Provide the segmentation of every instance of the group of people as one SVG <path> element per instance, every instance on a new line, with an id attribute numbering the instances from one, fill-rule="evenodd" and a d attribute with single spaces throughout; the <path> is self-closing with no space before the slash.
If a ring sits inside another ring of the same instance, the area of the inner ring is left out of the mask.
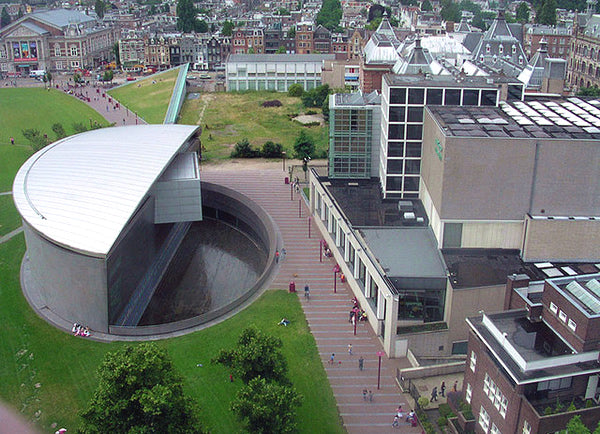
<path id="1" fill-rule="evenodd" d="M 351 300 L 353 306 L 349 313 L 349 322 L 354 324 L 355 321 L 365 321 L 367 320 L 367 316 L 366 312 L 362 309 L 361 309 L 357 299 L 358 298 L 354 297 Z"/>
<path id="2" fill-rule="evenodd" d="M 323 252 L 324 256 L 329 258 L 332 257 L 332 253 L 329 247 L 327 242 L 324 240 L 322 240 Z"/>
<path id="3" fill-rule="evenodd" d="M 406 417 L 404 417 L 404 413 L 401 405 L 400 404 L 393 419 L 392 426 L 397 428 L 403 419 L 405 423 L 410 423 L 411 426 L 416 427 L 417 425 L 417 418 L 415 412 L 411 409 L 409 413 L 406 414 Z"/>
<path id="4" fill-rule="evenodd" d="M 91 334 L 90 330 L 88 326 L 84 326 L 80 324 L 76 323 L 74 323 L 72 329 L 72 333 L 76 336 L 80 336 L 89 337 Z"/>

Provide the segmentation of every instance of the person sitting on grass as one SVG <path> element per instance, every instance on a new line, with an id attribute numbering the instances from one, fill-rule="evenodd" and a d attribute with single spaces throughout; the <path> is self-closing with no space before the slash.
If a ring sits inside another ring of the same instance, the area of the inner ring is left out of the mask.
<path id="1" fill-rule="evenodd" d="M 283 325 L 287 327 L 287 325 L 291 322 L 285 318 L 281 318 L 283 319 L 277 324 L 279 325 Z"/>

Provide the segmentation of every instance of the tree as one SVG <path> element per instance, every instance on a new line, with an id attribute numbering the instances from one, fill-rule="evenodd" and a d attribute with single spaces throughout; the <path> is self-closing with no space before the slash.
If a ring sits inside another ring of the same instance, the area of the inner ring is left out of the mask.
<path id="1" fill-rule="evenodd" d="M 261 155 L 265 158 L 281 158 L 283 149 L 282 145 L 278 143 L 275 143 L 271 141 L 268 141 L 263 144 Z"/>
<path id="2" fill-rule="evenodd" d="M 196 15 L 197 11 L 193 3 L 193 0 L 178 0 L 176 9 L 177 15 L 177 29 L 185 33 L 193 32 L 196 29 L 197 21 Z"/>
<path id="3" fill-rule="evenodd" d="M 195 30 L 199 33 L 206 33 L 210 30 L 209 29 L 207 22 L 204 20 L 197 20 L 196 23 L 197 24 Z"/>
<path id="4" fill-rule="evenodd" d="M 581 420 L 581 416 L 577 415 L 570 419 L 566 426 L 566 430 L 560 431 L 561 434 L 590 434 L 590 430 L 585 426 Z"/>
<path id="5" fill-rule="evenodd" d="M 287 33 L 287 38 L 295 38 L 296 33 L 296 29 L 295 26 L 291 26 Z"/>
<path id="6" fill-rule="evenodd" d="M 161 349 L 154 343 L 144 343 L 134 346 L 128 346 L 116 351 L 107 353 L 98 370 L 99 384 L 86 410 L 81 412 L 83 423 L 82 432 L 87 433 L 106 433 L 110 432 L 129 433 L 197 433 L 200 429 L 193 404 L 184 394 L 182 377 L 175 371 L 173 364 L 165 350 Z"/>
<path id="7" fill-rule="evenodd" d="M 318 25 L 322 25 L 331 31 L 335 30 L 339 25 L 340 21 L 342 17 L 342 9 L 341 4 L 339 0 L 323 0 L 322 6 L 318 13 L 317 12 L 316 23 Z"/>
<path id="8" fill-rule="evenodd" d="M 59 140 L 65 137 L 66 137 L 66 133 L 62 124 L 60 123 L 55 123 L 52 125 L 52 129 L 55 134 L 56 138 L 56 140 Z"/>
<path id="9" fill-rule="evenodd" d="M 17 16 L 18 20 L 19 19 L 23 17 L 24 13 L 22 8 L 19 8 Z"/>
<path id="10" fill-rule="evenodd" d="M 299 159 L 303 159 L 306 157 L 312 158 L 315 151 L 315 145 L 313 141 L 303 129 L 301 131 L 294 144 L 294 148 L 295 158 Z"/>
<path id="11" fill-rule="evenodd" d="M 115 58 L 116 65 L 121 65 L 120 56 L 120 51 L 119 44 L 120 43 L 116 42 L 113 44 L 112 51 Z"/>
<path id="12" fill-rule="evenodd" d="M 441 2 L 442 8 L 440 12 L 441 17 L 447 21 L 460 22 L 462 14 L 461 13 L 460 6 L 456 3 L 451 0 L 442 0 Z"/>
<path id="13" fill-rule="evenodd" d="M 286 47 L 282 45 L 282 46 L 279 47 L 275 53 L 276 54 L 286 54 L 287 52 Z"/>
<path id="14" fill-rule="evenodd" d="M 97 15 L 100 19 L 103 19 L 106 9 L 106 5 L 103 0 L 95 0 L 95 3 L 94 8 Z"/>
<path id="15" fill-rule="evenodd" d="M 530 16 L 530 12 L 529 5 L 525 2 L 521 2 L 518 6 L 516 10 L 516 20 L 521 23 L 524 24 L 529 22 Z"/>
<path id="16" fill-rule="evenodd" d="M 2 10 L 1 16 L 0 19 L 0 27 L 4 27 L 11 23 L 11 19 L 6 6 L 4 6 Z"/>
<path id="17" fill-rule="evenodd" d="M 431 11 L 433 10 L 433 6 L 431 4 L 429 0 L 425 0 L 421 5 L 421 11 Z"/>
<path id="18" fill-rule="evenodd" d="M 235 146 L 230 155 L 233 158 L 256 158 L 260 156 L 258 151 L 252 148 L 247 138 L 245 138 L 238 142 L 237 142 Z"/>
<path id="19" fill-rule="evenodd" d="M 218 354 L 213 360 L 214 363 L 219 363 L 230 368 L 234 373 L 246 383 L 256 377 L 261 377 L 265 379 L 287 383 L 287 364 L 285 358 L 279 350 L 282 346 L 281 339 L 264 334 L 254 327 L 249 327 L 243 331 L 238 340 L 237 346 L 231 350 L 221 349 Z"/>
<path id="20" fill-rule="evenodd" d="M 298 83 L 293 83 L 295 84 L 290 85 L 288 89 L 288 96 L 293 97 L 301 97 L 304 92 L 303 86 L 302 85 Z"/>
<path id="21" fill-rule="evenodd" d="M 544 0 L 536 15 L 536 22 L 540 24 L 552 25 L 556 25 L 556 10 L 557 6 L 556 4 L 556 0 Z"/>
<path id="22" fill-rule="evenodd" d="M 110 82 L 113 80 L 114 76 L 114 74 L 112 70 L 106 70 L 103 75 L 103 81 L 106 82 Z"/>
<path id="23" fill-rule="evenodd" d="M 222 34 L 225 36 L 232 36 L 233 32 L 233 31 L 235 28 L 235 24 L 231 21 L 226 20 L 223 24 L 222 30 Z"/>
<path id="24" fill-rule="evenodd" d="M 329 94 L 330 89 L 328 84 L 324 84 L 317 87 L 308 91 L 303 93 L 301 98 L 304 106 L 307 107 L 322 107 L 324 101 Z"/>
<path id="25" fill-rule="evenodd" d="M 287 433 L 296 432 L 296 409 L 301 405 L 303 398 L 292 388 L 288 386 L 267 382 L 264 378 L 258 377 L 253 379 L 244 387 L 240 391 L 231 405 L 231 409 L 238 417 L 249 432 L 269 434 Z"/>
<path id="26" fill-rule="evenodd" d="M 47 82 L 49 87 L 53 86 L 52 85 L 53 76 L 52 75 L 49 71 L 46 71 L 43 76 L 43 79 L 45 83 Z"/>

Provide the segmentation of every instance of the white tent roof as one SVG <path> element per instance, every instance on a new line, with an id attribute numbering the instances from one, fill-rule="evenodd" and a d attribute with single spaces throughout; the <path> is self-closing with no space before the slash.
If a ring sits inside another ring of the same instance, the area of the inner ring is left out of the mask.
<path id="1" fill-rule="evenodd" d="M 24 220 L 45 237 L 62 246 L 94 256 L 103 256 L 107 254 L 129 220 L 146 196 L 151 187 L 185 143 L 198 127 L 182 125 L 138 125 L 98 129 L 69 137 L 48 146 L 31 156 L 19 170 L 13 183 L 13 196 L 16 206 Z"/>

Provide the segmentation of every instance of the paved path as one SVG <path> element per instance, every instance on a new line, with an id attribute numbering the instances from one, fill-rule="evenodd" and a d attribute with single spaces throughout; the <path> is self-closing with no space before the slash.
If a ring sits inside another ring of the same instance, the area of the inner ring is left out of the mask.
<path id="1" fill-rule="evenodd" d="M 377 390 L 378 364 L 377 351 L 382 350 L 382 345 L 370 326 L 364 323 L 359 323 L 356 337 L 348 320 L 352 296 L 348 287 L 338 281 L 337 293 L 333 294 L 333 263 L 328 259 L 319 262 L 319 237 L 313 224 L 312 237 L 308 239 L 308 207 L 295 192 L 291 201 L 289 185 L 283 184 L 286 173 L 280 169 L 219 169 L 203 166 L 201 176 L 203 180 L 224 185 L 248 196 L 265 209 L 276 222 L 281 232 L 286 255 L 280 262 L 280 267 L 271 287 L 287 291 L 290 280 L 294 280 L 311 332 L 315 339 L 345 427 L 349 433 L 380 433 L 395 432 L 420 433 L 421 429 L 402 424 L 399 428 L 391 428 L 394 413 L 400 403 L 404 409 L 410 409 L 409 397 L 401 393 L 395 381 L 396 368 L 411 366 L 407 359 L 394 359 L 382 358 L 381 377 L 381 388 Z M 304 299 L 303 288 L 305 283 L 310 284 L 310 301 Z M 373 400 L 363 400 L 362 389 L 372 390 Z M 358 359 L 361 355 L 364 359 L 364 370 L 358 370 Z M 331 365 L 328 358 L 335 352 L 335 363 Z M 348 354 L 348 344 L 353 345 L 353 355 Z"/>

